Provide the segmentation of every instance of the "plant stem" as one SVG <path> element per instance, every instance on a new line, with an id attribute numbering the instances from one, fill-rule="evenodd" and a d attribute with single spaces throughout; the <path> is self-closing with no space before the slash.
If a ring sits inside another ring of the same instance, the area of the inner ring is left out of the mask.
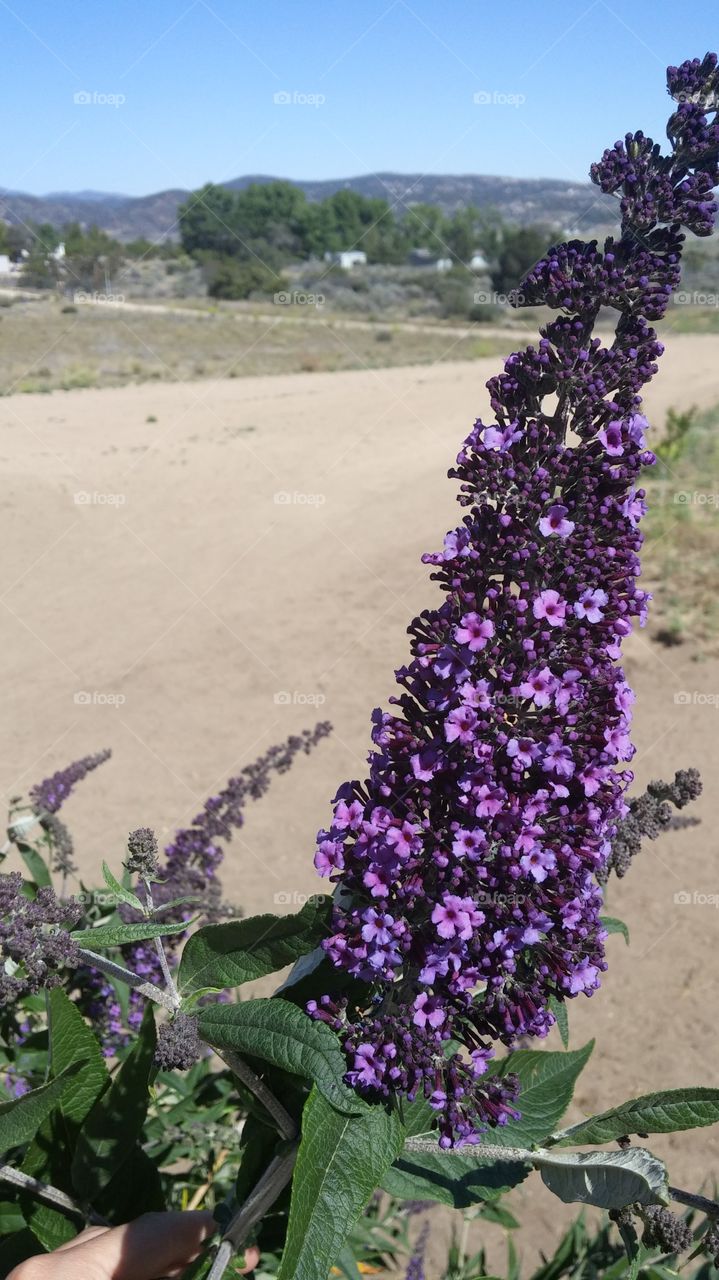
<path id="1" fill-rule="evenodd" d="M 177 1006 L 170 994 L 154 984 L 144 979 L 132 971 L 110 959 L 85 948 L 78 948 L 78 954 L 84 962 L 111 977 L 123 982 L 144 996 L 172 1012 L 176 1010 Z"/>
<path id="2" fill-rule="evenodd" d="M 280 1135 L 285 1139 L 294 1139 L 297 1133 L 297 1126 L 289 1113 L 268 1087 L 240 1056 L 229 1050 L 214 1050 L 230 1068 L 234 1075 L 256 1096 L 276 1122 Z"/>
<path id="3" fill-rule="evenodd" d="M 186 1205 L 186 1210 L 190 1211 L 198 1209 L 208 1191 L 212 1185 L 212 1180 L 224 1165 L 230 1153 L 229 1148 L 222 1148 L 213 1163 L 209 1176 L 203 1184 L 197 1188 L 193 1195 Z"/>
<path id="4" fill-rule="evenodd" d="M 108 1225 L 106 1220 L 72 1199 L 69 1195 L 50 1185 L 42 1182 L 21 1171 L 0 1163 L 0 1181 L 8 1183 L 23 1191 L 28 1192 L 36 1198 L 54 1207 L 79 1217 L 92 1225 Z"/>
<path id="5" fill-rule="evenodd" d="M 482 1143 L 474 1145 L 469 1144 L 460 1148 L 460 1153 L 464 1156 L 475 1156 L 479 1159 L 492 1161 L 497 1160 L 531 1162 L 541 1153 L 522 1148 L 503 1146 Z M 435 1142 L 420 1139 L 410 1138 L 405 1141 L 405 1151 L 427 1154 L 455 1156 L 459 1153 L 457 1148 L 442 1148 Z"/>
<path id="6" fill-rule="evenodd" d="M 238 1252 L 249 1232 L 276 1200 L 291 1178 L 297 1152 L 296 1143 L 281 1155 L 274 1157 L 264 1174 L 239 1210 L 235 1214 L 227 1227 L 206 1280 L 221 1280 L 234 1254 Z"/>
<path id="7" fill-rule="evenodd" d="M 176 1010 L 181 1006 L 181 1000 L 168 963 L 161 937 L 156 937 L 154 941 L 156 950 L 167 989 Z M 150 880 L 142 879 L 145 889 L 147 910 L 149 915 L 153 914 L 154 906 Z"/>
<path id="8" fill-rule="evenodd" d="M 693 1193 L 688 1192 L 670 1185 L 668 1188 L 668 1193 L 673 1200 L 688 1207 L 697 1209 L 715 1218 L 719 1215 L 719 1202 L 704 1197 Z"/>

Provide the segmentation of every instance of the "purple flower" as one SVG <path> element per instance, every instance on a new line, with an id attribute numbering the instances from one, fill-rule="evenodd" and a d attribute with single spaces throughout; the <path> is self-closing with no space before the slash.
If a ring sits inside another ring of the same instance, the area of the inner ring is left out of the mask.
<path id="1" fill-rule="evenodd" d="M 562 742 L 560 735 L 552 732 L 549 737 L 547 747 L 542 763 L 542 767 L 545 771 L 555 773 L 561 777 L 570 778 L 575 771 L 575 767 L 570 748 Z"/>
<path id="2" fill-rule="evenodd" d="M 388 710 L 374 711 L 368 777 L 347 781 L 336 798 L 335 821 L 319 838 L 321 862 L 341 888 L 324 948 L 332 964 L 347 974 L 349 995 L 328 996 L 308 1010 L 335 1028 L 348 1059 L 347 1081 L 374 1099 L 425 1097 L 436 1112 L 441 1146 L 477 1141 L 483 1131 L 515 1115 L 516 1082 L 485 1072 L 496 1043 L 515 1046 L 519 1037 L 545 1035 L 553 1022 L 550 1002 L 593 993 L 605 968 L 601 884 L 613 838 L 628 811 L 625 795 L 633 775 L 616 763 L 631 760 L 631 695 L 618 662 L 623 639 L 646 611 L 647 597 L 637 584 L 644 498 L 640 472 L 655 459 L 645 450 L 640 391 L 655 373 L 663 347 L 650 323 L 663 316 L 679 280 L 684 225 L 703 235 L 712 228 L 719 153 L 717 60 L 713 56 L 669 70 L 669 88 L 681 100 L 669 123 L 670 154 L 641 134 L 627 135 L 591 169 L 594 182 L 620 198 L 622 233 L 599 244 L 574 240 L 551 247 L 521 283 L 517 304 L 549 307 L 561 313 L 544 326 L 536 343 L 510 356 L 488 386 L 493 420 L 475 422 L 449 475 L 459 482 L 462 517 L 439 552 L 423 556 L 443 597 L 410 623 L 411 659 L 396 672 L 397 689 Z M 616 314 L 615 334 L 607 341 L 593 333 L 597 316 L 611 307 Z M 350 829 L 345 812 L 354 802 L 360 808 Z M 453 1039 L 467 1052 L 451 1052 Z"/>
<path id="3" fill-rule="evenodd" d="M 584 592 L 574 606 L 574 612 L 578 618 L 594 623 L 601 621 L 604 617 L 603 610 L 610 600 L 607 594 L 602 588 L 595 588 Z"/>
<path id="4" fill-rule="evenodd" d="M 490 619 L 482 618 L 476 613 L 469 613 L 462 618 L 460 626 L 454 629 L 454 637 L 460 644 L 467 645 L 472 652 L 478 652 L 485 648 L 489 639 L 494 635 L 494 624 Z"/>
<path id="5" fill-rule="evenodd" d="M 525 873 L 541 884 L 545 881 L 550 871 L 556 867 L 556 858 L 554 854 L 540 848 L 537 844 L 530 853 L 524 855 L 520 860 L 520 866 Z"/>
<path id="6" fill-rule="evenodd" d="M 564 538 L 568 537 L 573 531 L 575 527 L 575 523 L 567 518 L 568 511 L 566 507 L 560 504 L 550 506 L 545 516 L 540 519 L 539 524 L 540 532 L 547 537 L 554 535 Z"/>
<path id="7" fill-rule="evenodd" d="M 461 899 L 455 895 L 448 895 L 441 904 L 437 904 L 433 909 L 431 917 L 432 923 L 436 925 L 438 935 L 445 940 L 457 937 L 464 939 L 471 937 L 475 925 L 482 923 L 483 919 L 482 913 L 477 910 L 472 899 L 468 898 Z"/>
<path id="8" fill-rule="evenodd" d="M 508 741 L 506 750 L 508 757 L 514 761 L 517 765 L 524 769 L 530 768 L 537 757 L 541 754 L 541 750 L 539 746 L 529 738 L 523 738 L 519 739 L 513 738 Z"/>
<path id="9" fill-rule="evenodd" d="M 432 997 L 426 992 L 421 992 L 415 999 L 413 1007 L 413 1023 L 422 1029 L 428 1025 L 433 1028 L 441 1027 L 446 1019 L 447 1013 L 438 997 Z"/>
<path id="10" fill-rule="evenodd" d="M 50 886 L 40 887 L 32 900 L 24 895 L 22 877 L 19 872 L 0 875 L 0 955 L 2 959 L 0 970 L 0 1007 L 14 1004 L 26 994 L 35 994 L 44 988 L 51 988 L 60 982 L 60 972 L 65 966 L 76 967 L 78 962 L 78 947 L 66 929 L 77 924 L 83 909 L 76 901 L 60 901 Z"/>
<path id="11" fill-rule="evenodd" d="M 532 609 L 534 617 L 539 620 L 545 619 L 551 627 L 560 627 L 564 625 L 566 614 L 566 602 L 555 589 L 543 589 L 533 601 Z"/>
<path id="12" fill-rule="evenodd" d="M 458 741 L 466 744 L 472 740 L 474 728 L 477 723 L 477 716 L 474 710 L 469 706 L 463 704 L 450 712 L 445 723 L 445 736 L 448 742 Z"/>
<path id="13" fill-rule="evenodd" d="M 624 452 L 624 440 L 623 423 L 620 421 L 613 421 L 608 423 L 604 429 L 598 433 L 598 438 L 603 444 L 608 455 L 615 457 L 621 456 Z"/>
<path id="14" fill-rule="evenodd" d="M 85 757 L 71 764 L 64 769 L 57 772 L 31 788 L 29 795 L 33 809 L 39 814 L 56 814 L 73 789 L 87 774 L 109 759 L 111 751 L 107 749 L 96 754 Z"/>
<path id="15" fill-rule="evenodd" d="M 559 682 L 546 665 L 542 670 L 531 671 L 523 682 L 519 685 L 518 690 L 521 696 L 533 699 L 537 707 L 543 708 L 549 706 L 553 695 L 558 686 Z"/>
<path id="16" fill-rule="evenodd" d="M 128 843 L 131 865 L 138 872 L 154 870 L 151 896 L 160 920 L 175 922 L 187 918 L 189 905 L 195 915 L 199 906 L 208 922 L 239 913 L 223 903 L 218 871 L 223 855 L 222 845 L 243 825 L 248 802 L 263 797 L 275 776 L 287 772 L 300 752 L 307 754 L 332 731 L 329 722 L 321 722 L 313 729 L 289 737 L 285 743 L 272 746 L 267 752 L 241 771 L 218 795 L 210 797 L 188 828 L 178 830 L 165 851 L 164 864 L 156 865 L 156 843 L 152 831 L 145 827 L 132 832 Z M 114 989 L 97 970 L 83 969 L 80 974 L 81 1008 L 103 1032 L 107 1056 L 128 1042 L 128 1032 L 139 1030 L 144 1010 L 144 998 L 131 991 L 127 1023 L 123 1018 Z M 123 946 L 123 957 L 128 966 L 157 984 L 165 982 L 153 942 Z M 339 832 L 336 841 L 327 832 L 316 857 L 316 866 L 324 875 L 342 870 L 344 845 Z M 32 790 L 31 798 L 52 784 L 55 794 L 65 794 L 70 773 L 73 783 L 108 756 L 109 752 L 97 757 L 90 757 Z M 170 964 L 176 964 L 187 935 L 177 934 L 164 941 Z M 345 834 L 351 834 L 358 812 L 352 800 L 340 812 L 340 821 L 345 820 Z M 176 1020 L 163 1032 L 168 1046 L 190 1025 Z M 129 923 L 139 918 L 131 907 L 120 906 L 120 915 Z M 179 898 L 189 898 L 189 904 L 163 907 Z M 57 778 L 65 779 L 58 789 Z M 344 802 L 338 795 L 338 808 Z"/>

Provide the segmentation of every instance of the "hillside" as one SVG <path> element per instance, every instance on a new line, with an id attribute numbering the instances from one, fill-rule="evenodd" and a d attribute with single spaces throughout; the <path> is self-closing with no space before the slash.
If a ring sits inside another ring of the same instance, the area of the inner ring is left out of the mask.
<path id="1" fill-rule="evenodd" d="M 341 189 L 350 189 L 363 195 L 387 198 L 392 205 L 407 206 L 421 202 L 439 205 L 446 214 L 470 203 L 484 208 L 495 207 L 509 222 L 545 222 L 583 231 L 606 228 L 616 220 L 616 203 L 590 185 L 549 179 L 518 179 L 484 175 L 429 175 L 386 173 L 333 180 L 296 182 L 310 201 L 318 201 Z M 69 221 L 97 225 L 120 240 L 177 238 L 177 209 L 190 192 L 176 188 L 137 198 L 91 191 L 74 194 L 62 192 L 42 197 L 0 189 L 0 217 L 9 223 L 48 222 L 57 227 Z M 269 182 L 277 179 L 267 175 L 246 175 L 222 184 L 231 189 L 241 189 L 254 182 Z"/>

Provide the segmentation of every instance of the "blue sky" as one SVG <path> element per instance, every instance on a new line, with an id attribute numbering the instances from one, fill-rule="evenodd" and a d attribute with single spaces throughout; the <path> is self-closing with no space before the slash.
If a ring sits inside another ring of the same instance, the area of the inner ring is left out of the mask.
<path id="1" fill-rule="evenodd" d="M 664 66 L 712 49 L 718 35 L 714 4 L 692 0 L 679 6 L 675 0 L 509 0 L 503 5 L 480 0 L 151 0 L 0 0 L 1 96 L 5 125 L 0 153 L 0 187 L 37 193 L 88 188 L 137 194 L 258 173 L 300 178 L 333 178 L 375 171 L 481 173 L 582 180 L 592 159 L 628 129 L 640 128 L 662 137 L 668 104 L 664 89 Z"/>

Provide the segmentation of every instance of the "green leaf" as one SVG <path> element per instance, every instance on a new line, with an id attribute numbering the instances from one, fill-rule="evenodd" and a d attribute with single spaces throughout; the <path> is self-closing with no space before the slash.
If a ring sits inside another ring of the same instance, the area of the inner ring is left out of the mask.
<path id="1" fill-rule="evenodd" d="M 476 1155 L 462 1155 L 461 1149 L 456 1152 L 442 1152 L 438 1148 L 436 1152 L 405 1152 L 386 1173 L 381 1183 L 382 1189 L 402 1200 L 433 1200 L 458 1209 L 464 1209 L 483 1201 L 496 1199 L 526 1178 L 531 1171 L 531 1165 L 515 1160 L 482 1160 Z M 436 1141 L 436 1134 L 428 1134 L 428 1138 Z M 496 1131 L 492 1131 L 492 1142 Z"/>
<path id="2" fill-rule="evenodd" d="M 153 1066 L 156 1038 L 153 1009 L 147 1005 L 138 1038 L 110 1084 L 89 1113 L 78 1137 L 72 1167 L 72 1180 L 78 1196 L 92 1202 L 111 1180 L 129 1156 L 142 1132 L 149 1101 L 149 1087 Z"/>
<path id="3" fill-rule="evenodd" d="M 155 1164 L 141 1146 L 135 1145 L 118 1171 L 98 1198 L 94 1208 L 112 1224 L 116 1225 L 130 1221 L 146 1212 L 160 1212 L 168 1207 L 165 1202 L 160 1174 Z"/>
<path id="4" fill-rule="evenodd" d="M 502 1205 L 489 1202 L 479 1210 L 482 1222 L 490 1222 L 495 1223 L 507 1230 L 513 1230 L 518 1229 L 520 1225 L 517 1219 L 505 1208 Z"/>
<path id="5" fill-rule="evenodd" d="M 73 1087 L 64 1091 L 55 1108 L 47 1117 L 29 1148 L 22 1166 L 23 1171 L 73 1194 L 70 1167 L 79 1129 L 109 1079 L 107 1068 L 98 1040 L 76 1007 L 60 987 L 48 993 L 50 1070 L 53 1078 L 57 1078 L 70 1066 L 79 1062 L 81 1066 L 73 1081 Z M 75 1219 L 70 1220 L 60 1211 L 23 1196 L 22 1207 L 28 1225 L 45 1249 L 52 1250 L 77 1235 L 78 1224 Z"/>
<path id="6" fill-rule="evenodd" d="M 313 1089 L 303 1113 L 301 1142 L 293 1179 L 288 1227 L 278 1280 L 325 1280 L 368 1201 L 403 1145 L 404 1131 L 396 1111 L 389 1113 L 382 1107 L 367 1108 L 360 1116 L 351 1117 L 334 1109 L 317 1089 Z"/>
<path id="7" fill-rule="evenodd" d="M 312 1020 L 301 1010 L 288 1002 L 275 998 L 265 998 L 234 1005 L 219 1004 L 203 1006 L 199 1013 L 198 1026 L 201 1037 L 214 1048 L 232 1050 L 240 1054 L 249 1054 L 315 1083 L 322 1094 L 339 1109 L 353 1114 L 366 1109 L 366 1104 L 343 1083 L 347 1065 L 337 1037 L 325 1023 Z"/>
<path id="8" fill-rule="evenodd" d="M 45 860 L 32 844 L 16 840 L 17 847 L 31 875 L 33 882 L 39 887 L 46 887 L 51 885 L 51 878 L 47 864 Z"/>
<path id="9" fill-rule="evenodd" d="M 626 1222 L 621 1221 L 617 1224 L 618 1230 L 625 1248 L 629 1265 L 626 1275 L 628 1280 L 637 1280 L 639 1272 L 641 1258 L 640 1247 L 636 1231 L 631 1220 Z"/>
<path id="10" fill-rule="evenodd" d="M 579 1049 L 562 1052 L 519 1050 L 490 1065 L 491 1074 L 501 1077 L 513 1074 L 519 1078 L 520 1092 L 515 1106 L 522 1113 L 519 1121 L 509 1120 L 507 1124 L 492 1130 L 491 1139 L 493 1144 L 504 1146 L 532 1147 L 546 1142 L 571 1101 L 576 1081 L 594 1048 L 594 1040 Z"/>
<path id="11" fill-rule="evenodd" d="M 567 1231 L 560 1241 L 553 1255 L 537 1270 L 532 1275 L 531 1280 L 562 1280 L 563 1277 L 577 1274 L 573 1269 L 579 1264 L 586 1249 L 586 1230 L 584 1220 L 584 1210 L 571 1224 Z"/>
<path id="12" fill-rule="evenodd" d="M 568 1012 L 566 1002 L 560 1000 L 553 996 L 549 999 L 549 1008 L 555 1018 L 556 1022 L 564 1048 L 568 1050 L 569 1044 L 569 1035 Z"/>
<path id="13" fill-rule="evenodd" d="M 107 863 L 103 861 L 102 866 L 103 877 L 106 885 L 117 900 L 125 903 L 144 915 L 146 912 L 145 904 L 140 900 L 138 896 L 126 889 L 116 878 L 111 871 Z"/>
<path id="14" fill-rule="evenodd" d="M 433 1199 L 456 1208 L 466 1208 L 482 1200 L 492 1200 L 523 1181 L 531 1170 L 529 1164 L 514 1159 L 481 1161 L 476 1146 L 472 1155 L 455 1152 L 405 1152 L 385 1177 L 383 1189 L 402 1199 Z M 576 1080 L 594 1047 L 592 1041 L 580 1049 L 569 1052 L 517 1051 L 491 1065 L 491 1073 L 501 1077 L 516 1073 L 520 1083 L 520 1093 L 516 1105 L 522 1118 L 491 1130 L 488 1140 L 494 1145 L 525 1148 L 543 1144 L 570 1102 Z M 403 1118 L 409 1135 L 436 1142 L 436 1134 L 428 1130 L 433 1114 L 427 1103 L 421 1100 L 405 1107 Z"/>
<path id="15" fill-rule="evenodd" d="M 98 927 L 72 933 L 71 937 L 79 946 L 93 950 L 108 948 L 159 937 L 179 934 L 190 927 L 196 918 L 176 923 L 154 923 L 149 921 L 130 924 L 119 923 L 96 926 Z"/>
<path id="16" fill-rule="evenodd" d="M 76 1007 L 60 987 L 49 992 L 49 1045 L 51 1072 L 54 1078 L 75 1062 L 82 1061 L 83 1067 L 76 1080 L 73 1089 L 64 1094 L 60 1101 L 59 1110 L 66 1123 L 78 1127 L 82 1124 L 96 1099 L 107 1083 L 109 1077 L 105 1060 L 97 1038 Z"/>
<path id="17" fill-rule="evenodd" d="M 692 1087 L 644 1095 L 567 1128 L 554 1135 L 552 1145 L 563 1146 L 590 1143 L 603 1144 L 625 1135 L 674 1132 L 707 1126 L 719 1122 L 719 1089 Z"/>
<path id="18" fill-rule="evenodd" d="M 0 1104 L 0 1153 L 4 1154 L 12 1148 L 24 1144 L 32 1139 L 47 1116 L 62 1096 L 65 1090 L 80 1070 L 83 1064 L 78 1062 L 68 1065 L 54 1080 L 16 1099 Z"/>
<path id="19" fill-rule="evenodd" d="M 184 950 L 178 974 L 178 985 L 181 993 L 187 995 L 202 990 L 219 990 L 235 987 L 283 968 L 314 949 L 324 931 L 321 925 L 322 917 L 316 903 L 310 902 L 298 913 L 285 916 L 266 914 L 236 921 L 203 927 L 189 940 Z"/>
<path id="20" fill-rule="evenodd" d="M 533 1162 L 540 1172 L 545 1185 L 565 1203 L 581 1202 L 606 1209 L 621 1208 L 632 1203 L 652 1204 L 668 1202 L 666 1169 L 662 1162 L 645 1149 L 633 1147 L 619 1151 L 561 1154 L 542 1152 L 535 1155 Z"/>
<path id="21" fill-rule="evenodd" d="M 622 921 L 613 917 L 600 916 L 600 923 L 603 929 L 610 934 L 620 933 L 624 938 L 628 946 L 630 940 L 628 926 Z"/>

